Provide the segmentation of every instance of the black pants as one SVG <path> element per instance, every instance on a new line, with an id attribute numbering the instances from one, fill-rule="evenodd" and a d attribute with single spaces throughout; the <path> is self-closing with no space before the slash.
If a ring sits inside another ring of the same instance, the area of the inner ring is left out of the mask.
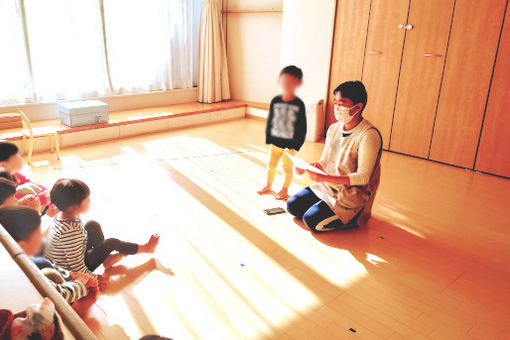
<path id="1" fill-rule="evenodd" d="M 53 266 L 52 262 L 41 256 L 36 256 L 32 258 L 32 259 L 35 265 L 41 270 L 47 268 L 53 269 L 54 268 L 54 264 Z"/>
<path id="2" fill-rule="evenodd" d="M 313 231 L 330 231 L 338 229 L 344 226 L 342 222 L 335 213 L 328 205 L 328 204 L 315 195 L 308 186 L 288 199 L 287 204 L 287 208 L 288 212 L 304 222 L 306 226 L 310 228 Z"/>
<path id="3" fill-rule="evenodd" d="M 350 229 L 355 228 L 358 226 L 356 222 L 363 209 L 348 223 L 344 224 L 335 213 L 328 205 L 328 204 L 315 195 L 309 187 L 306 187 L 291 197 L 287 201 L 287 209 L 289 213 L 301 220 L 314 232 L 323 232 L 341 229 Z"/>
<path id="4" fill-rule="evenodd" d="M 87 232 L 87 243 L 85 257 L 85 263 L 89 270 L 93 271 L 102 264 L 113 251 L 128 255 L 135 254 L 138 252 L 138 245 L 134 243 L 126 242 L 113 238 L 105 239 L 100 224 L 94 221 L 90 221 L 85 224 L 85 229 Z"/>

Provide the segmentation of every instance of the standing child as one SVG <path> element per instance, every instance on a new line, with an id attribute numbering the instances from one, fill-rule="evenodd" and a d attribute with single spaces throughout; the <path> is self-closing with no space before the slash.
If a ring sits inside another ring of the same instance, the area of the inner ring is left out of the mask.
<path id="1" fill-rule="evenodd" d="M 52 188 L 50 194 L 52 202 L 61 212 L 56 215 L 48 234 L 47 245 L 45 249 L 45 257 L 57 265 L 65 269 L 89 274 L 99 279 L 99 285 L 102 290 L 106 289 L 107 278 L 91 273 L 102 264 L 105 269 L 109 268 L 125 256 L 140 253 L 153 253 L 159 242 L 159 235 L 153 234 L 146 244 L 140 245 L 111 238 L 105 240 L 101 227 L 97 222 L 90 221 L 83 225 L 79 216 L 88 210 L 90 202 L 90 189 L 84 182 L 74 179 L 59 179 Z M 114 250 L 118 253 L 111 254 Z"/>
<path id="2" fill-rule="evenodd" d="M 293 65 L 282 68 L 279 77 L 279 83 L 283 93 L 273 98 L 270 105 L 266 128 L 266 144 L 270 144 L 269 153 L 269 159 L 267 167 L 267 180 L 266 184 L 262 189 L 258 191 L 259 195 L 272 193 L 272 184 L 276 173 L 276 169 L 280 159 L 282 158 L 282 165 L 284 173 L 284 182 L 280 191 L 274 195 L 277 200 L 284 200 L 289 197 L 288 190 L 293 177 L 293 165 L 292 161 L 285 152 L 286 151 L 292 155 L 299 151 L 305 140 L 307 127 L 305 106 L 302 100 L 295 95 L 295 91 L 302 83 L 303 74 L 300 68 Z"/>

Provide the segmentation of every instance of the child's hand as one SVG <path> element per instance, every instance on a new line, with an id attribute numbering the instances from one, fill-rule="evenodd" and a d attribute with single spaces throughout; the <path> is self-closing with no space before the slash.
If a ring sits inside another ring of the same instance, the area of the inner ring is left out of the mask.
<path id="1" fill-rule="evenodd" d="M 46 213 L 46 215 L 50 217 L 54 217 L 59 211 L 59 210 L 54 204 L 50 203 L 50 205 Z"/>
<path id="2" fill-rule="evenodd" d="M 98 286 L 100 291 L 104 291 L 108 288 L 110 284 L 110 280 L 109 278 L 104 276 L 105 275 L 99 275 L 98 280 Z"/>
<path id="3" fill-rule="evenodd" d="M 97 289 L 99 288 L 98 281 L 97 279 L 91 276 L 89 276 L 89 279 L 86 285 L 87 288 L 92 288 Z"/>
<path id="4" fill-rule="evenodd" d="M 98 289 L 99 286 L 98 281 L 97 279 L 87 274 L 83 274 L 88 278 L 88 282 L 85 284 L 86 288 L 91 288 Z"/>
<path id="5" fill-rule="evenodd" d="M 73 272 L 69 273 L 73 279 L 74 280 L 78 280 L 82 282 L 86 287 L 87 288 L 97 288 L 98 286 L 98 280 L 91 276 L 85 273 Z"/>
<path id="6" fill-rule="evenodd" d="M 41 206 L 39 198 L 33 195 L 29 195 L 25 196 L 19 200 L 18 201 L 18 205 L 24 206 L 35 210 L 38 212 L 41 210 Z"/>

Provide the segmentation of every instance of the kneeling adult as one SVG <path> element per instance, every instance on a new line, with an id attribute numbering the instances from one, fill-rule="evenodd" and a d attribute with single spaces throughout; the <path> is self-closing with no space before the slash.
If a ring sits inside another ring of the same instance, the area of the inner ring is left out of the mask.
<path id="1" fill-rule="evenodd" d="M 376 127 L 367 120 L 363 118 L 362 114 L 367 102 L 367 93 L 363 84 L 359 81 L 350 81 L 340 84 L 334 91 L 335 116 L 338 121 L 330 126 L 327 133 L 324 149 L 320 160 L 310 164 L 324 171 L 328 175 L 323 175 L 308 171 L 311 178 L 315 183 L 292 196 L 287 202 L 287 211 L 301 220 L 313 231 L 327 231 L 351 228 L 361 224 L 369 217 L 374 198 L 379 184 L 380 174 L 380 160 L 382 152 L 382 138 Z M 300 174 L 304 173 L 304 169 L 295 169 Z"/>

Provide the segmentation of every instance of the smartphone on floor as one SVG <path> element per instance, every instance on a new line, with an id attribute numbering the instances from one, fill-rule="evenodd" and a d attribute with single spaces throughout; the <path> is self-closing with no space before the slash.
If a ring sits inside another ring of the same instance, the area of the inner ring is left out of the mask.
<path id="1" fill-rule="evenodd" d="M 275 207 L 277 208 L 264 209 L 264 212 L 268 215 L 273 215 L 283 213 L 285 213 L 285 211 L 284 209 L 280 207 Z"/>

